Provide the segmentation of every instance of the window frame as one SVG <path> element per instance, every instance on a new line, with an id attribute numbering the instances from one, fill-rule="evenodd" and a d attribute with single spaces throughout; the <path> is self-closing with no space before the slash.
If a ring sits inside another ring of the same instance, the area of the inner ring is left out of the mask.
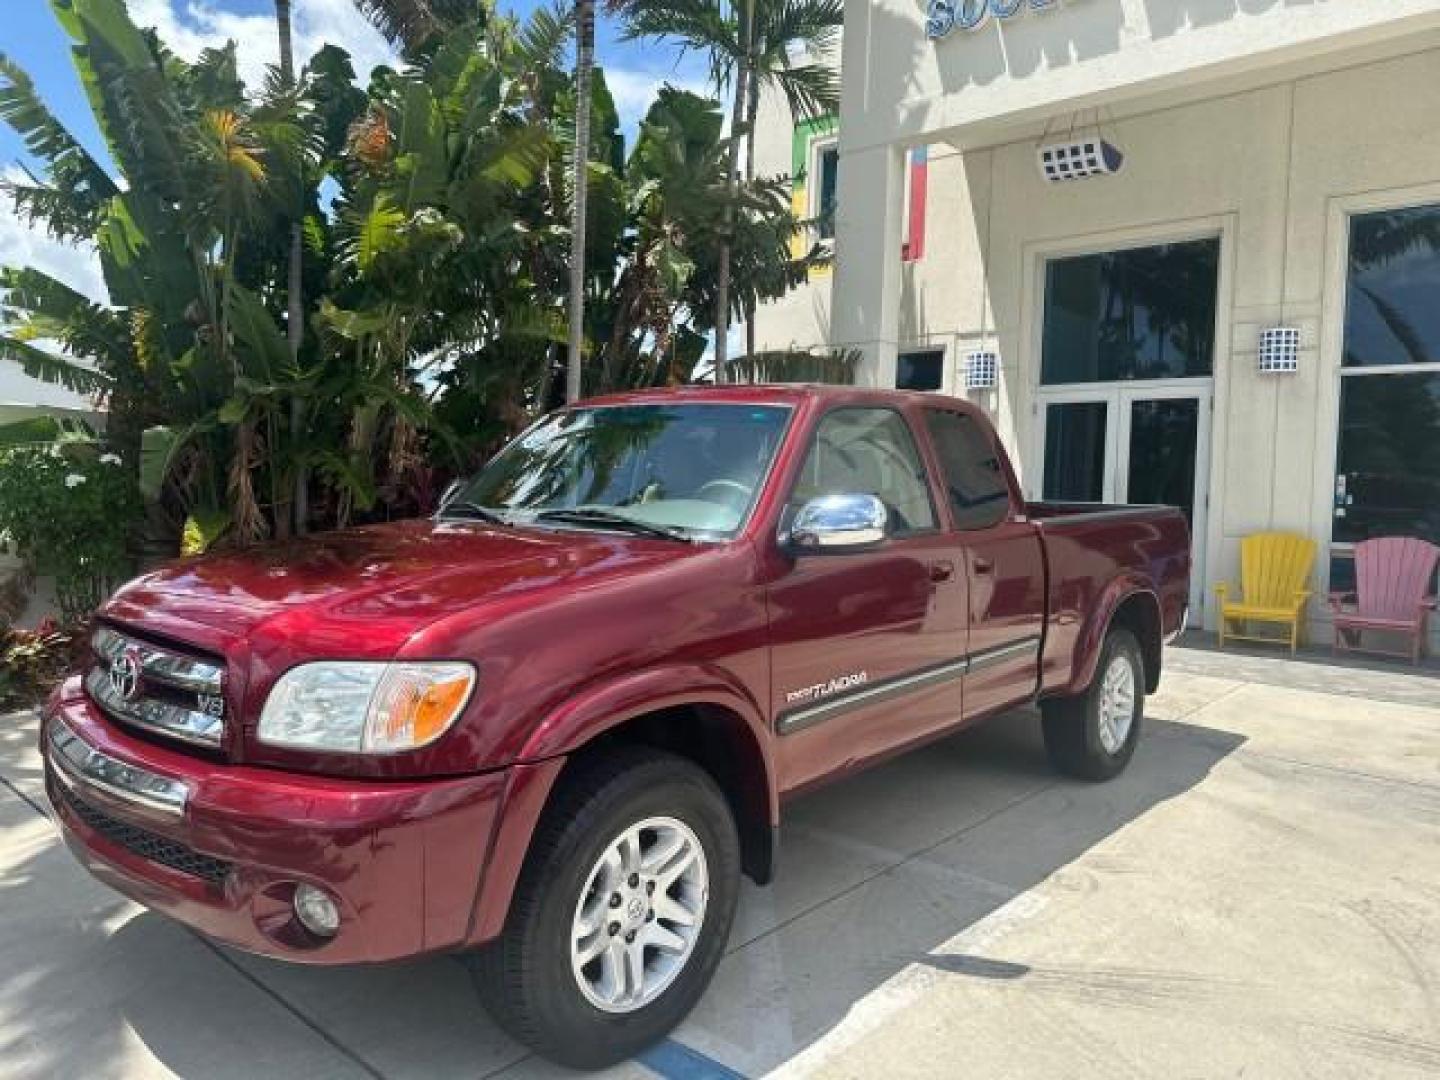
<path id="1" fill-rule="evenodd" d="M 912 442 L 916 457 L 922 471 L 921 479 L 929 502 L 933 525 L 922 528 L 911 528 L 902 534 L 888 533 L 882 546 L 945 534 L 949 520 L 948 505 L 936 498 L 935 474 L 932 465 L 933 450 L 926 431 L 918 433 L 910 410 L 887 403 L 852 401 L 832 404 L 813 417 L 803 448 L 799 453 L 783 499 L 779 505 L 777 541 L 783 545 L 790 526 L 797 492 L 824 422 L 836 413 L 846 411 L 883 411 L 896 415 Z"/>
<path id="2" fill-rule="evenodd" d="M 825 152 L 833 150 L 836 156 L 836 204 L 838 208 L 839 160 L 839 138 L 837 130 L 812 135 L 807 153 L 807 173 L 814 181 L 807 184 L 808 216 L 818 223 L 820 217 L 823 198 L 822 186 L 823 182 L 822 157 Z M 831 224 L 832 236 L 824 236 L 820 224 L 815 225 L 816 238 L 820 247 L 833 252 L 835 241 L 834 233 L 836 224 L 833 218 Z"/>
<path id="3" fill-rule="evenodd" d="M 1092 237 L 1085 241 L 1026 245 L 1034 259 L 1031 301 L 1033 305 L 1032 344 L 1034 386 L 1037 392 L 1073 390 L 1129 383 L 1160 384 L 1183 384 L 1216 380 L 1230 353 L 1229 333 L 1230 275 L 1230 243 L 1228 218 L 1213 219 L 1214 224 L 1196 223 L 1196 227 L 1149 227 L 1112 236 Z M 1163 375 L 1151 378 L 1127 378 L 1062 382 L 1045 382 L 1045 330 L 1049 301 L 1049 268 L 1053 262 L 1076 259 L 1119 255 L 1145 249 L 1211 242 L 1216 245 L 1216 276 L 1211 333 L 1210 371 L 1203 374 Z"/>
<path id="4" fill-rule="evenodd" d="M 1354 549 L 1360 541 L 1336 539 L 1335 499 L 1342 460 L 1342 439 L 1344 432 L 1344 410 L 1347 380 L 1410 375 L 1440 377 L 1440 358 L 1430 362 L 1347 366 L 1344 362 L 1346 339 L 1352 300 L 1350 262 L 1356 220 L 1372 215 L 1431 208 L 1440 216 L 1440 193 L 1416 199 L 1388 200 L 1382 204 L 1371 205 L 1359 204 L 1343 208 L 1339 240 L 1338 274 L 1340 303 L 1335 318 L 1335 363 L 1336 375 L 1330 437 L 1330 483 L 1322 492 L 1329 508 L 1328 520 L 1322 532 L 1328 546 L 1324 574 L 1327 591 L 1334 572 L 1333 563 L 1337 557 L 1353 562 Z"/>
<path id="5" fill-rule="evenodd" d="M 945 343 L 906 346 L 897 350 L 895 380 L 897 384 L 894 389 L 906 392 L 933 394 L 943 394 L 945 390 L 949 350 Z M 898 386 L 899 364 L 902 357 L 915 354 L 939 354 L 940 380 L 939 385 L 932 389 L 906 388 Z"/>
<path id="6" fill-rule="evenodd" d="M 1345 314 L 1352 218 L 1374 212 L 1395 211 L 1426 204 L 1440 204 L 1440 180 L 1331 196 L 1327 200 L 1323 232 L 1325 272 L 1319 315 L 1297 320 L 1302 330 L 1300 362 L 1318 364 L 1321 373 L 1317 383 L 1316 418 L 1309 456 L 1312 463 L 1309 532 L 1321 547 L 1315 570 L 1317 595 L 1324 595 L 1331 589 L 1333 564 L 1337 558 L 1353 560 L 1354 542 L 1333 540 L 1335 481 L 1339 473 L 1340 400 L 1343 379 L 1373 374 L 1420 373 L 1429 369 L 1420 365 L 1350 368 L 1349 375 L 1343 365 Z M 1311 607 L 1310 622 L 1326 625 L 1331 621 L 1328 606 Z M 1431 643 L 1440 642 L 1440 620 L 1432 620 Z"/>

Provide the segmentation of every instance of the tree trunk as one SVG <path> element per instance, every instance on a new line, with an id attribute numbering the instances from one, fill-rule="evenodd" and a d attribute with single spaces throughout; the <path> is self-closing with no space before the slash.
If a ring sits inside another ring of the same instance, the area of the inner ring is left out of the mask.
<path id="1" fill-rule="evenodd" d="M 755 176 L 755 142 L 760 92 L 759 80 L 752 71 L 748 96 L 745 169 L 745 177 L 747 184 L 753 183 Z M 746 356 L 753 357 L 756 351 L 755 316 L 755 303 L 753 297 L 746 297 Z"/>
<path id="2" fill-rule="evenodd" d="M 589 139 L 591 114 L 591 78 L 594 56 L 594 0 L 576 0 L 577 38 L 574 158 L 573 167 L 572 239 L 569 274 L 569 301 L 568 308 L 569 334 L 566 377 L 566 402 L 573 403 L 582 396 L 582 357 L 584 337 L 584 300 Z"/>
<path id="3" fill-rule="evenodd" d="M 732 234 L 734 222 L 734 204 L 737 192 L 740 134 L 745 121 L 751 60 L 751 41 L 754 17 L 754 0 L 744 0 L 740 15 L 740 58 L 736 68 L 736 81 L 727 154 L 726 181 L 726 200 L 718 258 L 714 328 L 714 378 L 717 383 L 725 382 L 728 362 L 728 344 Z"/>
<path id="4" fill-rule="evenodd" d="M 301 222 L 297 220 L 291 223 L 287 289 L 288 304 L 287 321 L 287 336 L 292 359 L 298 360 L 304 336 L 303 277 L 303 231 Z M 293 85 L 295 77 L 291 27 L 291 0 L 275 0 L 276 17 L 279 42 L 279 65 L 284 82 Z M 294 532 L 301 534 L 307 532 L 308 512 L 308 476 L 305 467 L 297 461 L 291 510 Z M 291 398 L 289 424 L 292 446 L 298 442 L 304 427 L 303 403 L 298 395 Z M 277 505 L 276 510 L 277 532 L 283 537 L 289 530 Z M 272 469 L 279 463 L 276 448 L 271 446 Z"/>

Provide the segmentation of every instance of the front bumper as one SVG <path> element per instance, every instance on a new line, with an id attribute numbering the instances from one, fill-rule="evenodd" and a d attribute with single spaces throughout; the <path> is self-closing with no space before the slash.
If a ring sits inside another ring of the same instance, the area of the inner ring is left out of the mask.
<path id="1" fill-rule="evenodd" d="M 138 740 L 109 722 L 85 697 L 60 693 L 47 705 L 41 729 L 47 792 L 69 848 L 95 877 L 142 904 L 176 918 L 204 934 L 249 951 L 300 962 L 330 964 L 389 960 L 461 946 L 473 937 L 486 858 L 512 770 L 433 781 L 352 781 L 216 763 Z M 293 889 L 302 882 L 323 887 L 336 900 L 341 916 L 339 932 L 331 939 L 319 939 L 301 927 L 292 910 Z"/>

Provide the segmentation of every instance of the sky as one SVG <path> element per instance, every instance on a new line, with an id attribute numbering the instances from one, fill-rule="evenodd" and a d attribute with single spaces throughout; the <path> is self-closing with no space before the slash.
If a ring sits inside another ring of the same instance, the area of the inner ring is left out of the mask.
<path id="1" fill-rule="evenodd" d="M 181 56 L 194 57 L 205 48 L 236 40 L 242 77 L 254 82 L 278 57 L 272 0 L 127 0 L 135 23 L 157 28 L 162 39 Z M 44 101 L 77 138 L 102 160 L 106 160 L 102 138 L 94 123 L 70 58 L 69 40 L 53 16 L 47 0 L 0 0 L 0 51 L 27 71 Z M 597 27 L 597 62 L 605 67 L 607 81 L 629 136 L 660 85 L 669 82 L 696 90 L 704 88 L 704 68 L 697 58 L 668 45 L 620 42 L 617 24 L 602 14 Z M 292 0 L 292 21 L 297 64 L 329 42 L 350 52 L 362 85 L 373 65 L 395 60 L 386 42 L 360 15 L 350 0 Z M 22 223 L 7 202 L 0 201 L 0 265 L 28 265 L 40 268 L 95 299 L 104 301 L 104 290 L 93 248 L 56 243 Z M 0 174 L 11 175 L 28 160 L 21 140 L 7 127 L 0 123 Z M 500 11 L 524 17 L 537 6 L 535 0 L 499 0 Z"/>

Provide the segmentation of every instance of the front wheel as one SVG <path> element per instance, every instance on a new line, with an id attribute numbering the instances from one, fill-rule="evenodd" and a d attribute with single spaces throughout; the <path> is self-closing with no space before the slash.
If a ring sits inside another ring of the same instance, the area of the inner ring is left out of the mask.
<path id="1" fill-rule="evenodd" d="M 1042 702 L 1042 722 L 1046 750 L 1054 768 L 1067 775 L 1094 781 L 1107 780 L 1119 774 L 1129 762 L 1139 738 L 1144 707 L 1145 683 L 1144 661 L 1138 641 L 1128 629 L 1116 627 L 1107 634 L 1091 685 L 1082 693 L 1072 697 L 1052 699 Z"/>
<path id="2" fill-rule="evenodd" d="M 577 1068 L 598 1068 L 624 1060 L 662 1037 L 687 1015 L 704 991 L 722 955 L 738 899 L 741 852 L 728 803 L 709 775 L 684 758 L 639 748 L 579 763 L 552 801 L 533 840 L 502 937 L 475 955 L 472 966 L 478 989 L 489 1011 L 512 1036 L 554 1061 Z"/>

